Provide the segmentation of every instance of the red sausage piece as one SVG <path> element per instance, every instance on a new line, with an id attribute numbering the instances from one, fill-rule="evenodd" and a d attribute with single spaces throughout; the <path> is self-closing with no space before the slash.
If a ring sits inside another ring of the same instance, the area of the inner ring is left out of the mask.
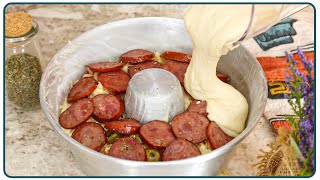
<path id="1" fill-rule="evenodd" d="M 164 64 L 162 64 L 161 68 L 170 72 L 176 76 L 182 85 L 184 85 L 184 77 L 187 70 L 189 64 L 188 63 L 184 63 L 176 61 L 169 61 Z"/>
<path id="2" fill-rule="evenodd" d="M 161 65 L 159 62 L 155 61 L 148 61 L 146 62 L 140 63 L 133 66 L 129 66 L 128 71 L 128 72 L 130 76 L 131 77 L 140 71 L 145 70 L 143 69 L 156 68 L 160 68 L 160 64 Z"/>
<path id="3" fill-rule="evenodd" d="M 227 75 L 217 72 L 216 74 L 218 78 L 222 81 L 226 83 L 229 83 L 229 77 Z"/>
<path id="4" fill-rule="evenodd" d="M 156 120 L 154 120 L 143 125 L 140 129 L 140 136 L 144 143 L 148 145 L 150 147 L 154 149 L 165 149 L 171 142 L 175 140 L 175 137 L 171 127 L 170 124 L 167 123 L 162 121 Z"/>
<path id="5" fill-rule="evenodd" d="M 128 84 L 130 80 L 130 76 L 128 74 L 121 70 L 117 70 L 119 71 L 113 71 L 99 74 L 98 77 L 98 79 L 101 83 L 104 88 L 110 92 L 114 94 L 120 94 L 126 91 Z"/>
<path id="6" fill-rule="evenodd" d="M 174 117 L 172 121 L 172 127 L 173 131 L 176 136 L 177 137 L 185 139 L 193 143 L 199 143 L 203 141 L 207 138 L 206 131 L 207 128 L 209 124 L 209 120 L 205 117 L 197 113 L 191 112 L 184 112 Z"/>
<path id="7" fill-rule="evenodd" d="M 211 121 L 208 127 L 206 133 L 207 131 L 207 136 L 210 144 L 213 149 L 216 149 L 224 145 L 233 139 L 233 138 L 224 133 L 220 127 L 213 121 Z"/>
<path id="8" fill-rule="evenodd" d="M 59 122 L 62 127 L 66 129 L 72 129 L 76 127 L 86 121 L 90 118 L 93 112 L 94 106 L 93 107 L 93 102 L 91 99 L 87 98 L 84 98 L 74 103 L 61 114 L 59 118 Z"/>
<path id="9" fill-rule="evenodd" d="M 123 100 L 115 96 L 108 94 L 99 94 L 101 95 L 94 96 L 92 100 L 93 100 L 94 109 L 93 114 L 93 118 L 98 121 L 102 123 L 106 122 L 107 121 L 117 120 L 121 116 L 124 111 L 124 104 Z"/>
<path id="10" fill-rule="evenodd" d="M 107 122 L 105 125 L 105 129 L 106 128 L 109 130 L 123 134 L 136 134 L 139 130 L 141 126 L 141 123 L 138 121 L 134 119 L 130 118 L 123 118 L 125 119 L 121 119 L 116 121 Z"/>
<path id="11" fill-rule="evenodd" d="M 123 137 L 125 138 L 120 138 L 117 140 L 115 142 L 110 149 L 109 153 L 108 155 L 119 158 L 123 159 L 141 161 L 146 161 L 146 155 L 145 151 L 143 147 L 136 139 L 128 137 Z"/>
<path id="12" fill-rule="evenodd" d="M 89 64 L 88 66 L 91 71 L 96 72 L 106 72 L 120 70 L 123 66 L 124 64 L 123 63 L 115 62 L 101 62 L 99 63 Z"/>
<path id="13" fill-rule="evenodd" d="M 73 132 L 72 137 L 73 138 L 85 146 L 92 149 L 96 151 L 100 151 L 102 147 L 106 144 L 107 140 L 107 138 L 105 132 L 103 128 L 100 124 L 92 122 L 86 122 L 77 127 L 75 131 Z"/>
<path id="14" fill-rule="evenodd" d="M 179 52 L 165 51 L 167 52 L 163 52 L 160 56 L 162 58 L 168 60 L 173 60 L 183 62 L 189 63 L 190 62 L 192 57 L 191 55 Z"/>
<path id="15" fill-rule="evenodd" d="M 193 100 L 190 104 L 187 109 L 188 112 L 193 112 L 198 113 L 206 117 L 207 117 L 208 113 L 206 111 L 207 104 L 206 101 L 197 100 Z"/>
<path id="16" fill-rule="evenodd" d="M 120 61 L 124 62 L 125 63 L 129 63 L 134 64 L 144 62 L 150 60 L 154 57 L 154 53 L 146 50 L 140 49 L 134 49 L 136 50 L 132 50 L 125 53 L 120 56 Z"/>
<path id="17" fill-rule="evenodd" d="M 164 161 L 168 161 L 175 160 L 184 159 L 200 155 L 201 154 L 199 150 L 195 145 L 188 141 L 181 138 L 178 138 L 170 144 L 166 149 L 163 154 L 162 159 Z"/>
<path id="18" fill-rule="evenodd" d="M 90 77 L 86 77 L 81 79 L 76 83 L 75 83 L 69 93 L 67 98 L 67 102 L 69 103 L 73 102 L 82 98 L 88 97 L 96 88 L 98 83 L 93 79 L 95 78 Z"/>

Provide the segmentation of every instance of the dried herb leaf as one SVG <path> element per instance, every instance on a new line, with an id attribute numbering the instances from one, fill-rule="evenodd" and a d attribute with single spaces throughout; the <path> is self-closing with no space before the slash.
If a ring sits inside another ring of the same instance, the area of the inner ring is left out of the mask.
<path id="1" fill-rule="evenodd" d="M 9 100 L 14 104 L 24 109 L 30 109 L 39 106 L 39 88 L 42 72 L 41 66 L 39 60 L 36 56 L 31 55 L 27 53 L 21 53 L 13 55 L 6 60 L 5 70 L 6 80 L 6 94 Z"/>

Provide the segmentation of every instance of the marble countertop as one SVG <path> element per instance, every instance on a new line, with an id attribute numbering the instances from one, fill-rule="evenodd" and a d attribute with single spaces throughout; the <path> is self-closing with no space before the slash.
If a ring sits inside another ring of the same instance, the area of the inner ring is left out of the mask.
<path id="1" fill-rule="evenodd" d="M 5 169 L 7 174 L 13 176 L 80 176 L 85 175 L 80 169 L 75 159 L 69 150 L 66 143 L 53 129 L 49 124 L 44 114 L 40 108 L 32 111 L 19 111 L 8 103 L 6 105 L 6 135 L 5 148 L 6 152 L 5 161 Z M 153 16 L 162 16 L 180 18 L 186 6 L 184 5 L 71 5 L 66 4 L 62 5 L 10 5 L 6 11 L 15 11 L 20 10 L 28 12 L 38 23 L 40 27 L 39 39 L 45 62 L 49 61 L 59 49 L 63 47 L 66 43 L 84 32 L 95 27 L 109 22 L 127 18 Z M 238 145 L 233 151 L 230 159 L 223 168 L 223 174 L 238 176 L 245 175 L 250 176 L 256 174 L 256 169 L 251 166 L 257 162 L 256 157 L 260 154 L 258 149 L 267 149 L 267 144 L 275 139 L 270 126 L 266 119 L 262 117 L 253 132 Z"/>

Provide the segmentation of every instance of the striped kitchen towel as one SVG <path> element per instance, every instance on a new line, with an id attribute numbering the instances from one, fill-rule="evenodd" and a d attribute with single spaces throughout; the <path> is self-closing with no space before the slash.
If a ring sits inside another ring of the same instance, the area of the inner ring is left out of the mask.
<path id="1" fill-rule="evenodd" d="M 304 68 L 297 52 L 297 47 L 300 47 L 308 60 L 314 60 L 314 21 L 313 23 L 314 13 L 312 7 L 297 13 L 290 18 L 288 18 L 270 28 L 265 32 L 243 43 L 257 58 L 265 73 L 268 84 L 268 99 L 264 115 L 275 131 L 280 127 L 284 127 L 289 130 L 291 129 L 289 122 L 286 120 L 286 116 L 295 116 L 288 101 L 285 97 L 285 95 L 290 93 L 286 86 L 285 79 L 286 71 L 289 65 L 286 61 L 285 50 L 289 53 L 293 54 L 293 59 L 298 61 L 298 70 L 301 72 L 305 72 Z"/>

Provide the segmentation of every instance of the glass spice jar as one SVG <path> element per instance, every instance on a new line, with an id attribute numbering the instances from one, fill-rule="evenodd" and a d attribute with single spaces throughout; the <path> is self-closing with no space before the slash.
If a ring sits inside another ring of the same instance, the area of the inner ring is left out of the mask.
<path id="1" fill-rule="evenodd" d="M 39 93 L 39 87 L 43 69 L 44 65 L 43 59 L 39 44 L 37 37 L 39 30 L 38 24 L 34 21 L 32 21 L 32 26 L 30 30 L 22 36 L 14 37 L 5 37 L 5 81 L 6 97 L 9 101 L 9 102 L 19 109 L 24 110 L 29 110 L 37 108 L 40 106 Z"/>

